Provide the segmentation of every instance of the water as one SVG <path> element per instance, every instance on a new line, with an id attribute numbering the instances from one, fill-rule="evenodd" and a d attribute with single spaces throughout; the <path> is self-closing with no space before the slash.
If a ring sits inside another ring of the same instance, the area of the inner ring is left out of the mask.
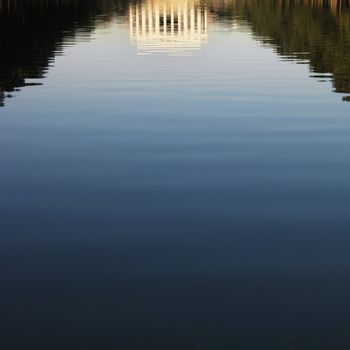
<path id="1" fill-rule="evenodd" d="M 350 152 L 350 14 L 347 1 L 271 1 L 263 0 L 195 2 L 188 0 L 134 2 L 93 0 L 32 1 L 0 1 L 0 28 L 2 35 L 0 50 L 0 214 L 0 349 L 178 349 L 191 350 L 264 349 L 346 350 L 350 343 L 350 259 L 349 248 Z"/>

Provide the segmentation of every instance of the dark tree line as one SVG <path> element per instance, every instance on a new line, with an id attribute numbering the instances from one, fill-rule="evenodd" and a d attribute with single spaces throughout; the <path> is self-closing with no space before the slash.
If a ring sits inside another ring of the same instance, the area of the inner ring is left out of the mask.
<path id="1" fill-rule="evenodd" d="M 350 0 L 233 0 L 224 2 L 225 8 L 220 11 L 221 16 L 237 19 L 249 25 L 256 39 L 275 48 L 276 52 L 285 59 L 308 63 L 313 76 L 331 75 L 334 91 L 341 93 L 350 93 Z M 217 6 L 214 0 L 211 5 L 215 10 Z M 349 100 L 349 97 L 344 97 L 344 100 Z"/>
<path id="2" fill-rule="evenodd" d="M 109 0 L 0 0 L 0 31 L 2 35 L 0 46 L 1 53 L 0 58 L 0 105 L 3 105 L 5 96 L 11 96 L 11 92 L 33 83 L 28 84 L 27 79 L 38 79 L 43 78 L 56 56 L 61 54 L 65 41 L 74 42 L 74 38 L 78 35 L 89 35 L 95 29 L 97 19 L 102 20 L 112 14 L 113 10 L 123 10 L 124 4 Z"/>
<path id="3" fill-rule="evenodd" d="M 335 92 L 350 93 L 350 19 L 349 0 L 209 0 L 202 5 L 207 6 L 216 17 L 227 20 L 236 19 L 249 25 L 255 37 L 266 44 L 273 46 L 278 54 L 287 59 L 308 63 L 314 75 L 327 73 L 331 75 Z M 55 57 L 60 54 L 66 41 L 73 42 L 77 35 L 89 35 L 95 28 L 98 21 L 108 21 L 116 14 L 122 16 L 127 14 L 128 0 L 0 0 L 0 31 L 2 35 L 0 45 L 1 49 L 0 62 L 0 106 L 4 103 L 5 96 L 29 84 L 27 80 L 43 78 Z"/>

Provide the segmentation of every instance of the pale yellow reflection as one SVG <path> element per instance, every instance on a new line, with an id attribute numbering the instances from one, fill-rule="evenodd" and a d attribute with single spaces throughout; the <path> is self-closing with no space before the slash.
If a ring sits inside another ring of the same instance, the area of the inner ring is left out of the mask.
<path id="1" fill-rule="evenodd" d="M 132 44 L 136 46 L 140 53 L 147 53 L 164 52 L 170 54 L 190 54 L 200 49 L 203 44 L 207 42 L 208 12 L 206 7 L 200 5 L 199 1 L 189 0 L 147 0 L 138 4 L 131 4 L 129 10 L 130 36 Z"/>

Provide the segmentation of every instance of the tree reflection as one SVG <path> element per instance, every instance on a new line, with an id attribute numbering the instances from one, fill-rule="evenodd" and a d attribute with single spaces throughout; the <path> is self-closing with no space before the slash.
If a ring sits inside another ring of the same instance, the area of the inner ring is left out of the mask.
<path id="1" fill-rule="evenodd" d="M 117 7 L 118 3 L 111 1 L 86 0 L 82 1 L 76 0 L 14 0 L 10 1 L 0 0 L 0 32 L 2 33 L 0 63 L 0 105 L 3 105 L 5 96 L 12 96 L 11 92 L 16 91 L 25 86 L 39 84 L 34 80 L 43 78 L 56 55 L 62 54 L 63 46 L 73 42 L 76 36 L 87 36 L 95 28 L 97 20 L 104 20 L 103 14 L 107 15 L 112 7 Z"/>
<path id="2" fill-rule="evenodd" d="M 309 63 L 312 76 L 322 79 L 332 78 L 334 91 L 340 93 L 350 93 L 350 21 L 349 0 L 264 0 L 226 1 L 218 3 L 214 0 L 210 5 L 214 10 L 219 8 L 222 16 L 250 24 L 253 35 L 260 41 L 267 45 L 273 46 L 278 54 L 288 60 L 293 60 L 303 63 Z M 350 97 L 344 96 L 343 101 L 349 101 Z"/>
<path id="3" fill-rule="evenodd" d="M 165 45 L 181 45 L 177 41 L 180 37 L 177 17 L 171 13 L 171 5 L 164 16 L 159 15 L 159 32 L 156 45 L 148 42 L 154 37 L 153 31 L 149 33 L 147 29 L 150 24 L 146 21 L 145 28 L 136 26 L 134 11 L 140 10 L 142 20 L 142 10 L 148 11 L 150 2 L 135 1 L 130 3 L 125 0 L 0 0 L 0 30 L 2 34 L 0 62 L 0 106 L 4 104 L 6 96 L 11 97 L 12 93 L 25 86 L 39 84 L 38 79 L 42 79 L 56 56 L 62 53 L 64 46 L 73 43 L 76 37 L 89 36 L 100 22 L 108 21 L 115 16 L 121 16 L 126 21 L 130 19 L 131 35 L 139 46 L 145 43 L 154 50 Z M 184 26 L 184 37 L 192 32 L 189 43 L 193 46 L 210 39 L 210 24 L 206 23 L 207 14 L 216 18 L 216 22 L 225 23 L 232 21 L 249 25 L 255 38 L 267 45 L 271 45 L 282 58 L 310 64 L 311 76 L 323 79 L 332 79 L 334 91 L 345 94 L 350 93 L 350 21 L 349 0 L 204 0 L 196 4 L 185 19 L 195 26 Z M 198 24 L 195 20 L 197 15 L 204 27 L 200 29 L 197 39 Z M 169 42 L 173 31 L 175 40 Z M 344 100 L 349 101 L 350 97 L 345 95 Z M 143 8 L 140 3 L 149 5 Z"/>

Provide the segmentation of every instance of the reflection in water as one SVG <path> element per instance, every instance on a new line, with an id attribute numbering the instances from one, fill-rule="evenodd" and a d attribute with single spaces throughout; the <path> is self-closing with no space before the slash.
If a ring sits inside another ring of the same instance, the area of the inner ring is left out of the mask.
<path id="1" fill-rule="evenodd" d="M 350 93 L 350 22 L 349 1 L 333 0 L 329 1 L 323 0 L 266 1 L 260 0 L 248 0 L 242 2 L 238 2 L 234 8 L 227 8 L 224 13 L 228 16 L 238 16 L 243 18 L 251 25 L 252 31 L 256 38 L 267 44 L 271 45 L 276 49 L 277 53 L 288 60 L 295 60 L 310 64 L 312 75 L 318 78 L 325 79 L 332 73 L 334 91 L 341 93 Z M 344 96 L 344 100 L 349 99 Z"/>
<path id="2" fill-rule="evenodd" d="M 12 33 L 2 36 L 0 63 L 0 105 L 4 104 L 5 96 L 12 97 L 14 91 L 24 86 L 37 84 L 30 80 L 43 78 L 55 55 L 61 54 L 64 43 L 73 43 L 76 36 L 89 35 L 100 21 L 107 21 L 118 16 L 129 19 L 131 41 L 141 53 L 162 52 L 173 54 L 188 54 L 199 48 L 207 41 L 212 21 L 221 24 L 231 22 L 249 25 L 256 39 L 274 47 L 277 53 L 286 59 L 309 63 L 314 77 L 323 80 L 332 79 L 335 92 L 350 93 L 350 17 L 348 0 L 314 1 L 309 0 L 279 1 L 251 0 L 228 0 L 224 1 L 212 0 L 201 2 L 190 0 L 150 0 L 128 4 L 122 1 L 100 0 L 27 1 L 23 0 L 12 1 L 0 0 L 0 29 L 2 33 Z"/>
<path id="3" fill-rule="evenodd" d="M 190 0 L 174 0 L 170 1 L 164 0 L 147 0 L 146 2 L 131 4 L 129 15 L 131 42 L 136 45 L 141 52 L 149 53 L 154 52 L 165 52 L 175 54 L 193 51 L 200 48 L 207 40 L 208 17 L 207 8 L 202 6 L 197 2 Z"/>
<path id="4" fill-rule="evenodd" d="M 0 32 L 2 33 L 0 63 L 0 105 L 4 104 L 5 96 L 12 97 L 14 92 L 25 86 L 41 84 L 32 80 L 42 79 L 56 56 L 61 54 L 64 46 L 74 43 L 77 37 L 81 39 L 88 37 L 100 21 L 108 20 L 103 16 L 110 14 L 113 2 L 106 0 L 59 0 L 48 0 L 44 1 L 38 0 L 31 1 L 21 0 L 12 1 L 0 0 Z"/>
<path id="5" fill-rule="evenodd" d="M 332 80 L 336 92 L 349 93 L 349 12 L 344 2 L 249 0 L 187 0 L 128 2 L 109 0 L 1 0 L 0 100 L 7 105 L 0 112 L 0 349 L 69 350 L 83 349 L 160 350 L 350 350 L 349 208 L 350 188 L 350 107 L 329 91 L 331 84 L 319 84 L 315 79 Z M 46 86 L 29 88 L 16 99 L 6 100 L 24 86 L 40 83 Z M 153 55 L 136 55 L 138 49 Z"/>

